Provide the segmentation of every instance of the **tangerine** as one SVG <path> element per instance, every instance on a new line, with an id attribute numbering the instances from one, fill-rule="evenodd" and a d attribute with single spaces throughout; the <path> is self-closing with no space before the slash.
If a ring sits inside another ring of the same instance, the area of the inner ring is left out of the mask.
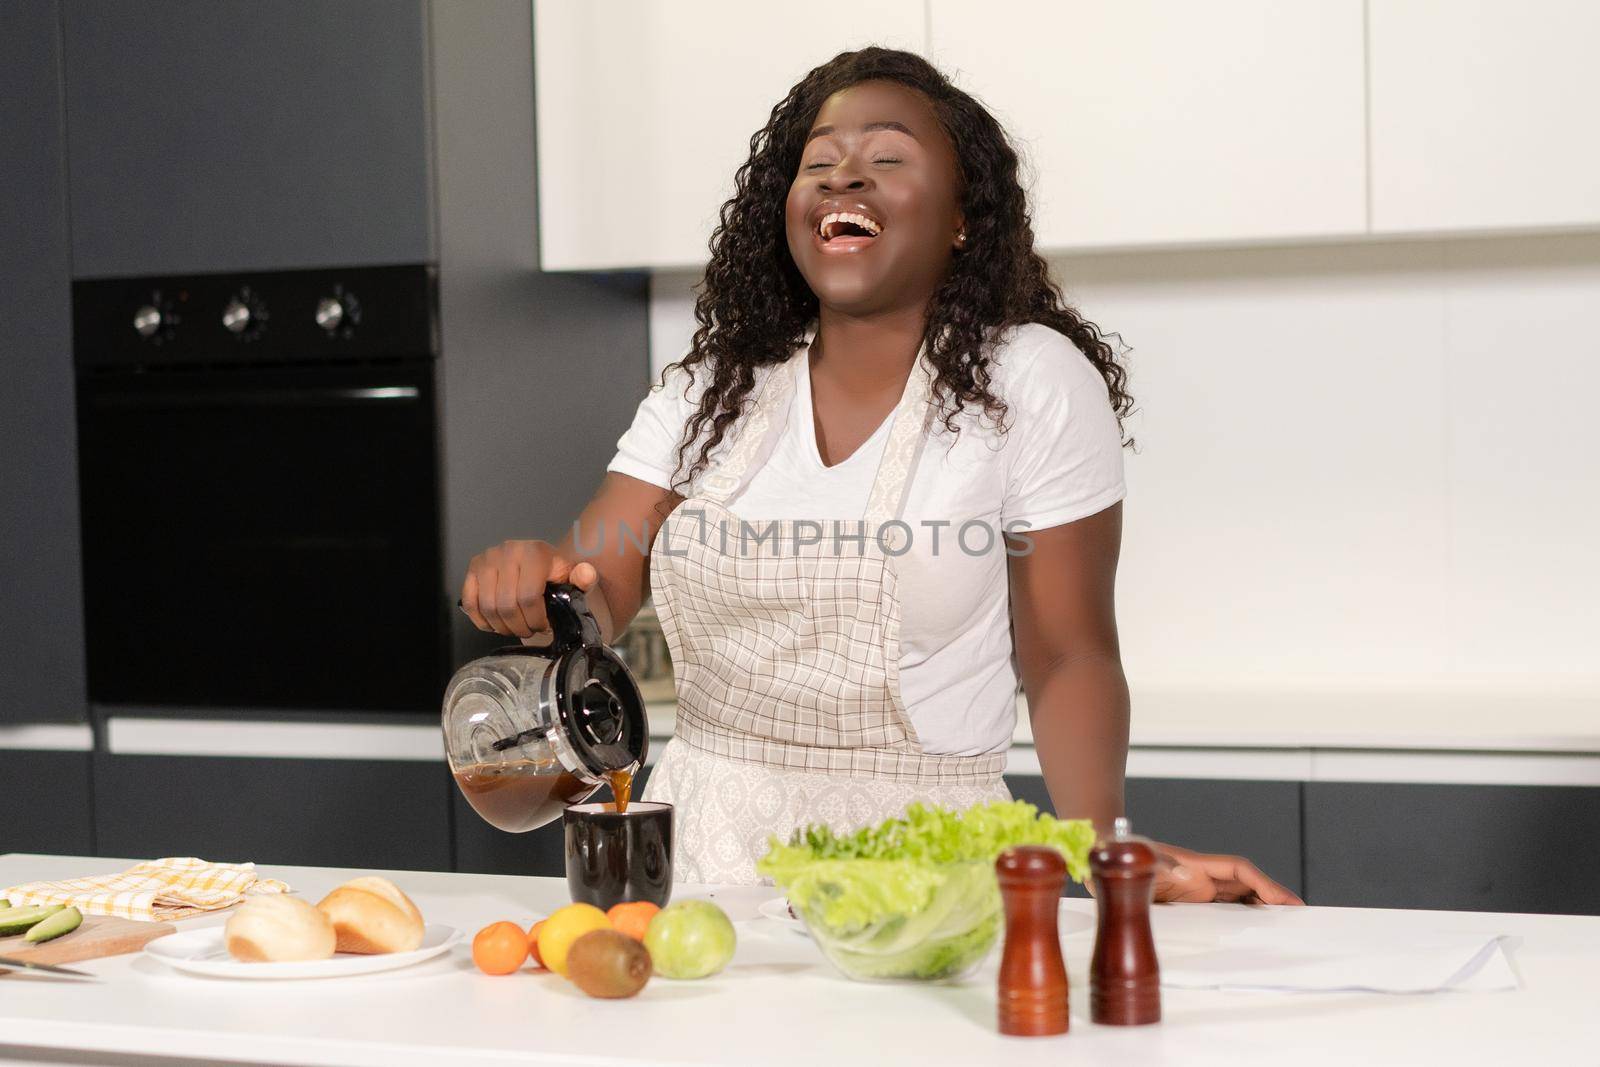
<path id="1" fill-rule="evenodd" d="M 538 940 L 541 928 L 546 920 L 538 920 L 528 929 L 527 936 L 528 955 L 535 965 L 541 968 L 545 966 L 539 953 Z"/>
<path id="2" fill-rule="evenodd" d="M 472 959 L 483 974 L 503 975 L 512 973 L 522 966 L 528 954 L 527 938 L 519 924 L 507 921 L 501 921 L 486 926 L 475 935 L 472 944 Z"/>
<path id="3" fill-rule="evenodd" d="M 652 918 L 661 910 L 659 906 L 649 901 L 635 901 L 616 904 L 606 913 L 614 929 L 627 935 L 643 943 Z"/>

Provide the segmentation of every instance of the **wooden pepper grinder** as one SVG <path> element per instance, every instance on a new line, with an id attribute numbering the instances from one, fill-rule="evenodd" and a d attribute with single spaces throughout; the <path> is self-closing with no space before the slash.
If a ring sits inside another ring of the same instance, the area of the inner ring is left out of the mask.
<path id="1" fill-rule="evenodd" d="M 1058 903 L 1066 877 L 1065 861 L 1055 848 L 1022 845 L 1005 851 L 996 859 L 996 871 L 1003 898 L 1006 924 L 1004 948 L 999 974 L 998 1020 L 1000 1033 L 1018 1036 L 1045 1036 L 1066 1033 L 1069 1027 L 1067 976 L 1061 952 L 1057 921 Z"/>
<path id="2" fill-rule="evenodd" d="M 1157 854 L 1147 840 L 1132 835 L 1127 818 L 1117 818 L 1112 836 L 1098 842 L 1089 857 L 1097 904 L 1098 924 L 1090 972 L 1090 1018 L 1099 1025 L 1144 1025 L 1161 1020 L 1159 970 L 1150 919 Z"/>

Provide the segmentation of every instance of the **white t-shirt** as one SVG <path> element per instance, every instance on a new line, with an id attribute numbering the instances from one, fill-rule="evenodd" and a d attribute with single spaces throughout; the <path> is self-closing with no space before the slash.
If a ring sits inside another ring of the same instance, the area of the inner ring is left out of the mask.
<path id="1" fill-rule="evenodd" d="M 1011 330 L 992 350 L 990 390 L 1008 404 L 1004 433 L 978 412 L 962 411 L 955 436 L 936 418 L 907 492 L 901 518 L 913 528 L 910 547 L 897 561 L 902 614 L 900 680 L 903 700 L 922 745 L 931 754 L 973 755 L 1006 750 L 1014 731 L 1018 680 L 1011 641 L 1006 546 L 998 531 L 1047 529 L 1098 513 L 1126 495 L 1120 435 L 1104 378 L 1068 337 L 1042 324 L 1031 324 Z M 801 357 L 757 375 L 757 392 L 767 373 L 791 371 L 797 380 L 786 425 L 770 454 L 726 505 L 736 516 L 751 523 L 772 519 L 860 519 L 886 443 L 891 415 L 851 456 L 829 468 L 822 463 L 815 439 L 808 359 Z M 666 488 L 675 480 L 678 443 L 701 391 L 679 367 L 643 400 L 608 469 Z M 731 444 L 732 431 L 712 455 L 713 460 Z M 699 455 L 697 444 L 686 453 L 689 464 Z"/>

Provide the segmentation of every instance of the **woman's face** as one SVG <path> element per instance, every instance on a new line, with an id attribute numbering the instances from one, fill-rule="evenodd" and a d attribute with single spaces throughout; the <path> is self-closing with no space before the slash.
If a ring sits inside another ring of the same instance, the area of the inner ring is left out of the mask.
<path id="1" fill-rule="evenodd" d="M 893 82 L 863 82 L 834 94 L 824 102 L 814 122 L 786 201 L 787 243 L 795 264 L 824 307 L 861 316 L 925 303 L 944 279 L 961 224 L 956 153 L 923 94 Z"/>

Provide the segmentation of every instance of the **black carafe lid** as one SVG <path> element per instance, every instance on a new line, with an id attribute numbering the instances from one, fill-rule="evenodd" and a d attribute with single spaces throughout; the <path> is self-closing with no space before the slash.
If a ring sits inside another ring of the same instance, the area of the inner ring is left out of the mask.
<path id="1" fill-rule="evenodd" d="M 547 691 L 549 726 L 533 728 L 495 742 L 493 749 L 504 752 L 538 736 L 549 736 L 565 763 L 597 780 L 609 772 L 642 766 L 648 747 L 647 717 L 642 695 L 623 661 L 603 643 L 597 622 L 588 608 L 582 590 L 569 583 L 549 583 L 543 596 L 553 639 L 546 647 L 513 646 L 500 653 L 539 656 L 553 661 L 553 691 Z"/>
<path id="2" fill-rule="evenodd" d="M 642 696 L 623 662 L 606 646 L 591 646 L 570 653 L 558 671 L 555 703 L 564 734 L 577 759 L 596 775 L 642 765 L 648 747 L 647 721 Z"/>

